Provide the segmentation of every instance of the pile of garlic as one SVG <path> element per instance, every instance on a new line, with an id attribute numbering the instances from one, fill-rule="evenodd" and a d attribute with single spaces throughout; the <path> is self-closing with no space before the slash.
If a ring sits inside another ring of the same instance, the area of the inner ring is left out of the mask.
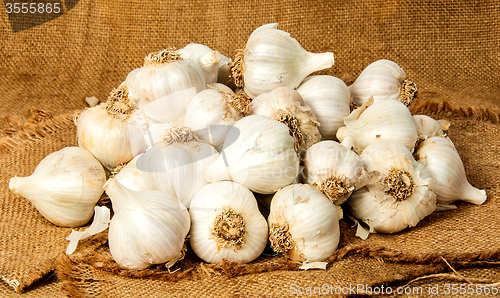
<path id="1" fill-rule="evenodd" d="M 224 259 L 238 263 L 248 263 L 259 257 L 267 246 L 286 257 L 298 262 L 321 262 L 331 257 L 339 245 L 340 233 L 339 222 L 346 211 L 368 225 L 371 232 L 394 233 L 415 225 L 434 211 L 457 208 L 450 203 L 459 200 L 481 205 L 486 199 L 486 193 L 468 184 L 462 162 L 452 142 L 445 134 L 450 122 L 421 115 L 412 116 L 408 108 L 417 92 L 416 86 L 395 62 L 381 59 L 369 65 L 349 88 L 341 79 L 326 75 L 309 76 L 312 72 L 332 67 L 334 60 L 332 53 L 309 53 L 296 40 L 272 23 L 254 29 L 245 46 L 232 60 L 204 45 L 190 44 L 179 50 L 169 48 L 149 54 L 140 68 L 131 71 L 122 84 L 112 91 L 106 103 L 86 109 L 75 119 L 79 147 L 69 147 L 53 153 L 42 160 L 31 177 L 11 179 L 9 186 L 12 192 L 31 201 L 41 214 L 54 224 L 65 227 L 83 226 L 91 219 L 95 205 L 104 191 L 110 197 L 114 214 L 111 221 L 104 208 L 95 208 L 95 219 L 88 231 L 72 233 L 68 253 L 74 250 L 79 239 L 101 231 L 109 224 L 108 243 L 113 258 L 122 268 L 143 269 L 155 264 L 165 264 L 169 268 L 182 258 L 189 247 L 205 262 L 218 263 Z M 267 211 L 264 217 L 259 208 Z"/>

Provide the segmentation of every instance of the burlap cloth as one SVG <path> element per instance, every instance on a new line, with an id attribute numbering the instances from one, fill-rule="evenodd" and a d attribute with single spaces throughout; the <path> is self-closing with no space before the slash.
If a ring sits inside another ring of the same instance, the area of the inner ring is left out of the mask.
<path id="1" fill-rule="evenodd" d="M 0 117 L 6 120 L 0 123 L 0 277 L 0 296 L 57 297 L 72 296 L 129 297 L 170 295 L 174 297 L 198 296 L 269 297 L 293 296 L 296 291 L 327 285 L 334 289 L 362 284 L 367 286 L 422 287 L 423 292 L 414 296 L 426 296 L 429 286 L 452 284 L 490 284 L 500 281 L 499 180 L 500 133 L 498 107 L 500 103 L 500 3 L 496 1 L 467 2 L 445 1 L 420 2 L 396 1 L 216 1 L 83 1 L 67 1 L 65 14 L 45 24 L 14 33 L 5 10 L 0 10 Z M 384 58 L 396 61 L 419 86 L 419 101 L 414 104 L 412 111 L 451 121 L 450 136 L 462 157 L 469 181 L 476 187 L 487 190 L 488 199 L 482 207 L 459 202 L 457 210 L 432 214 L 413 228 L 394 235 L 372 234 L 365 242 L 355 236 L 355 229 L 349 220 L 341 220 L 341 244 L 325 270 L 304 271 L 296 264 L 279 257 L 262 257 L 248 265 L 223 264 L 215 266 L 204 263 L 190 253 L 169 272 L 162 266 L 139 272 L 119 269 L 110 257 L 105 233 L 82 242 L 74 255 L 69 257 L 64 254 L 70 229 L 58 228 L 47 222 L 29 202 L 12 194 L 7 187 L 10 177 L 30 175 L 40 160 L 50 153 L 76 143 L 75 128 L 71 121 L 74 111 L 85 107 L 84 97 L 95 96 L 103 102 L 112 88 L 122 82 L 129 71 L 140 66 L 146 53 L 170 46 L 182 47 L 190 42 L 203 43 L 229 56 L 242 47 L 252 30 L 268 22 L 280 22 L 279 28 L 290 32 L 307 50 L 315 52 L 333 51 L 335 55 L 335 67 L 322 73 L 336 75 L 350 85 L 368 63 Z"/>

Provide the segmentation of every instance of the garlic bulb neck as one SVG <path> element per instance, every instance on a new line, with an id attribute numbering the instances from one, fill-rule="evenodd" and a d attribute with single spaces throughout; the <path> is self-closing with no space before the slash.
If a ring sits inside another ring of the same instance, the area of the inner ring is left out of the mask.
<path id="1" fill-rule="evenodd" d="M 241 249 L 245 244 L 245 238 L 246 234 L 244 218 L 239 214 L 229 207 L 225 206 L 219 215 L 215 217 L 214 223 L 211 229 L 211 235 L 213 238 L 219 251 L 224 248 L 233 247 L 235 251 Z"/>
<path id="2" fill-rule="evenodd" d="M 236 54 L 234 58 L 234 60 L 229 66 L 230 74 L 231 76 L 234 80 L 236 87 L 241 88 L 243 88 L 243 74 L 245 70 L 245 64 L 243 59 L 244 57 L 245 52 L 243 49 L 239 49 Z"/>
<path id="3" fill-rule="evenodd" d="M 350 195 L 352 190 L 348 185 L 344 176 L 340 175 L 341 176 L 331 176 L 324 180 L 318 185 L 316 183 L 317 188 L 333 203 L 346 201 Z"/>
<path id="4" fill-rule="evenodd" d="M 229 105 L 239 112 L 242 116 L 246 116 L 250 113 L 250 109 L 252 105 L 251 100 L 251 99 L 244 91 L 240 91 L 242 92 L 238 92 L 236 95 L 232 96 L 231 95 L 232 101 L 229 102 Z"/>
<path id="5" fill-rule="evenodd" d="M 201 142 L 197 135 L 188 127 L 174 126 L 166 130 L 161 138 L 160 142 L 167 145 L 176 144 L 187 144 L 193 142 Z"/>
<path id="6" fill-rule="evenodd" d="M 149 53 L 144 59 L 144 66 L 156 65 L 166 63 L 168 63 L 173 61 L 177 61 L 182 59 L 180 54 L 174 47 L 170 47 L 156 52 Z"/>
<path id="7" fill-rule="evenodd" d="M 292 236 L 289 231 L 289 227 L 288 224 L 280 225 L 275 224 L 271 224 L 269 234 L 269 239 L 272 247 L 275 252 L 285 254 L 293 249 L 294 245 Z"/>
<path id="8" fill-rule="evenodd" d="M 132 101 L 128 97 L 128 88 L 126 84 L 121 84 L 118 88 L 114 88 L 111 92 L 106 103 L 105 108 L 109 116 L 114 118 L 125 119 L 130 115 L 133 109 L 132 105 Z"/>
<path id="9" fill-rule="evenodd" d="M 296 151 L 298 152 L 299 150 L 300 145 L 304 143 L 304 137 L 300 128 L 301 123 L 299 119 L 292 115 L 293 114 L 289 111 L 279 110 L 277 113 L 276 118 L 275 120 L 280 122 L 288 126 L 290 135 L 294 138 L 295 143 L 294 146 Z"/>
<path id="10" fill-rule="evenodd" d="M 390 170 L 387 176 L 385 177 L 384 182 L 390 188 L 386 192 L 394 198 L 397 202 L 403 201 L 410 197 L 414 192 L 415 186 L 411 174 L 406 171 L 402 169 L 398 169 L 394 168 L 394 169 Z"/>
<path id="11" fill-rule="evenodd" d="M 418 91 L 416 83 L 408 79 L 405 79 L 403 83 L 401 85 L 401 90 L 400 95 L 401 93 L 401 99 L 400 97 L 401 102 L 405 104 L 407 107 L 411 105 L 416 97 L 417 97 L 417 93 Z"/>

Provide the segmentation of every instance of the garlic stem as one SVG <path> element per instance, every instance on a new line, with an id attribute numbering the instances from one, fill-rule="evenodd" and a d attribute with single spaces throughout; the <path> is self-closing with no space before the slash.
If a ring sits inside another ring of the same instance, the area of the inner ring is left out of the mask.
<path id="1" fill-rule="evenodd" d="M 308 72 L 310 73 L 332 67 L 334 64 L 334 57 L 333 53 L 329 52 L 321 53 L 315 53 L 307 52 L 307 53 L 309 57 L 307 66 L 305 67 Z"/>
<path id="2" fill-rule="evenodd" d="M 474 204 L 479 205 L 483 204 L 486 200 L 487 198 L 486 191 L 474 187 L 468 183 L 467 184 L 466 191 L 464 192 L 462 197 L 461 198 L 462 201 L 468 202 Z"/>

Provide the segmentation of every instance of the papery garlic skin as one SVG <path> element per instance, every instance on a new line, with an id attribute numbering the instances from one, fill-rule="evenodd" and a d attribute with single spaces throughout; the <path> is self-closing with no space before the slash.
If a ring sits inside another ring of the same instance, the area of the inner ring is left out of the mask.
<path id="1" fill-rule="evenodd" d="M 334 141 L 322 141 L 309 147 L 306 153 L 304 162 L 305 168 L 305 173 L 307 184 L 314 185 L 328 198 L 337 205 L 339 205 L 346 201 L 354 189 L 357 180 L 363 172 L 363 165 L 357 154 L 351 150 Z"/>
<path id="2" fill-rule="evenodd" d="M 122 267 L 128 269 L 145 269 L 154 264 L 168 263 L 173 265 L 182 255 L 182 249 L 184 245 L 184 240 L 190 230 L 190 218 L 187 209 L 175 197 L 161 191 L 133 191 L 123 186 L 112 177 L 104 187 L 113 204 L 114 215 L 110 222 L 108 236 L 109 248 L 114 260 Z"/>
<path id="3" fill-rule="evenodd" d="M 313 53 L 305 51 L 303 47 L 293 38 L 287 32 L 277 29 L 278 23 L 274 23 L 261 26 L 253 31 L 248 40 L 244 51 L 242 73 L 244 90 L 252 99 L 260 94 L 269 92 L 278 87 L 285 86 L 293 88 L 297 87 L 306 76 L 313 72 L 331 67 L 334 63 L 333 53 Z"/>
<path id="4" fill-rule="evenodd" d="M 280 188 L 293 182 L 299 170 L 299 159 L 294 149 L 294 139 L 290 136 L 288 127 L 284 124 L 259 115 L 250 115 L 236 122 L 227 134 L 222 152 L 216 160 L 206 168 L 204 173 L 206 180 L 212 183 L 224 180 L 229 180 L 239 183 L 253 191 L 263 194 L 269 194 L 275 192 Z"/>
<path id="5" fill-rule="evenodd" d="M 148 150 L 137 159 L 136 163 L 136 167 L 140 170 L 145 173 L 145 179 L 150 186 L 155 190 L 163 191 L 179 199 L 185 206 L 189 206 L 192 198 L 199 189 L 208 183 L 204 177 L 204 169 L 210 164 L 216 160 L 219 155 L 216 149 L 210 145 L 200 141 L 189 128 L 181 127 L 173 127 L 165 132 L 162 140 Z M 174 139 L 179 136 L 178 140 Z"/>
<path id="6" fill-rule="evenodd" d="M 192 223 L 190 234 L 190 244 L 196 254 L 202 259 L 211 263 L 219 263 L 224 259 L 241 264 L 250 262 L 258 257 L 264 250 L 267 242 L 268 232 L 267 223 L 264 217 L 259 212 L 256 199 L 248 189 L 238 183 L 225 181 L 206 185 L 199 190 L 191 202 L 189 210 Z"/>
<path id="7" fill-rule="evenodd" d="M 203 72 L 198 64 L 194 61 L 187 59 L 179 59 L 179 54 L 169 49 L 155 53 L 151 53 L 145 60 L 145 65 L 137 70 L 133 70 L 127 77 L 125 81 L 129 87 L 129 97 L 136 102 L 136 107 L 140 110 L 153 122 L 166 122 L 170 123 L 178 121 L 183 117 L 190 101 L 197 93 L 205 88 L 206 84 Z M 171 57 L 161 60 L 163 56 Z"/>
<path id="8" fill-rule="evenodd" d="M 251 115 L 261 115 L 283 123 L 289 127 L 290 133 L 295 138 L 295 148 L 297 152 L 304 150 L 321 140 L 321 136 L 318 128 L 319 124 L 313 111 L 303 100 L 299 93 L 292 88 L 288 87 L 278 87 L 270 92 L 261 94 L 252 100 Z"/>
<path id="9" fill-rule="evenodd" d="M 190 43 L 183 48 L 178 50 L 178 51 L 182 59 L 188 59 L 196 62 L 200 67 L 203 73 L 206 83 L 209 84 L 217 82 L 218 75 L 219 71 L 219 64 L 223 56 L 218 52 L 220 51 L 215 51 L 206 45 L 194 43 Z"/>
<path id="10" fill-rule="evenodd" d="M 271 203 L 268 224 L 270 228 L 269 237 L 272 246 L 275 251 L 282 253 L 293 260 L 298 261 L 316 262 L 323 261 L 332 256 L 338 246 L 340 237 L 340 233 L 338 213 L 336 206 L 314 187 L 306 184 L 294 184 L 283 188 L 278 191 L 273 198 Z"/>
<path id="11" fill-rule="evenodd" d="M 22 196 L 29 200 L 45 218 L 57 226 L 66 227 L 79 227 L 89 222 L 93 215 L 95 205 L 104 191 L 103 186 L 106 180 L 105 172 L 101 164 L 85 149 L 78 147 L 66 147 L 47 156 L 40 162 L 31 176 L 25 177 L 14 177 L 10 179 L 9 188 L 14 194 Z"/>
<path id="12" fill-rule="evenodd" d="M 350 114 L 351 96 L 348 88 L 344 82 L 336 77 L 325 75 L 316 75 L 308 77 L 302 81 L 297 90 L 307 105 L 311 107 L 317 119 L 320 124 L 319 129 L 323 140 L 332 140 L 336 139 L 336 133 L 339 127 L 344 126 L 343 118 Z"/>
<path id="13" fill-rule="evenodd" d="M 376 102 L 380 100 L 396 100 L 402 102 L 407 106 L 408 106 L 412 103 L 417 91 L 416 85 L 412 82 L 406 79 L 406 74 L 402 68 L 396 63 L 389 60 L 383 59 L 374 62 L 367 66 L 349 88 L 354 103 L 360 106 L 366 102 L 372 96 Z"/>
<path id="14" fill-rule="evenodd" d="M 220 151 L 223 145 L 225 137 L 234 123 L 244 117 L 244 114 L 233 105 L 238 99 L 235 98 L 236 94 L 231 91 L 223 90 L 207 89 L 198 93 L 191 101 L 186 112 L 184 125 L 191 128 L 202 141 L 211 145 Z M 250 105 L 249 99 L 245 105 Z"/>
<path id="15" fill-rule="evenodd" d="M 382 233 L 396 233 L 408 227 L 415 227 L 419 221 L 433 212 L 436 208 L 436 195 L 432 190 L 434 181 L 429 171 L 414 159 L 410 151 L 400 143 L 390 140 L 378 140 L 367 147 L 360 156 L 365 166 L 366 174 L 358 179 L 356 187 L 361 188 L 353 192 L 348 201 L 349 209 L 355 217 L 365 222 L 376 231 Z"/>
<path id="16" fill-rule="evenodd" d="M 337 132 L 337 138 L 341 141 L 348 137 L 353 137 L 353 149 L 359 154 L 369 145 L 378 140 L 395 140 L 407 147 L 410 151 L 414 149 L 418 136 L 412 116 L 410 112 L 406 106 L 400 102 L 393 100 L 384 100 L 373 103 L 373 99 L 370 99 L 361 107 L 353 111 L 348 117 L 344 118 L 345 127 L 339 128 Z"/>
<path id="17" fill-rule="evenodd" d="M 435 191 L 438 203 L 446 205 L 459 200 L 478 205 L 482 204 L 486 201 L 487 197 L 485 190 L 481 190 L 472 186 L 468 181 L 462 161 L 454 145 L 449 139 L 440 137 L 431 137 L 422 143 L 416 153 L 417 160 L 427 168 L 435 179 Z"/>
<path id="18" fill-rule="evenodd" d="M 140 111 L 132 109 L 131 104 L 125 93 L 127 92 L 127 87 L 123 85 L 111 91 L 111 95 L 107 102 L 85 110 L 80 114 L 76 121 L 77 127 L 77 136 L 79 146 L 91 152 L 109 171 L 120 165 L 128 162 L 135 156 L 146 150 L 146 144 L 143 137 L 146 132 L 146 123 Z"/>

